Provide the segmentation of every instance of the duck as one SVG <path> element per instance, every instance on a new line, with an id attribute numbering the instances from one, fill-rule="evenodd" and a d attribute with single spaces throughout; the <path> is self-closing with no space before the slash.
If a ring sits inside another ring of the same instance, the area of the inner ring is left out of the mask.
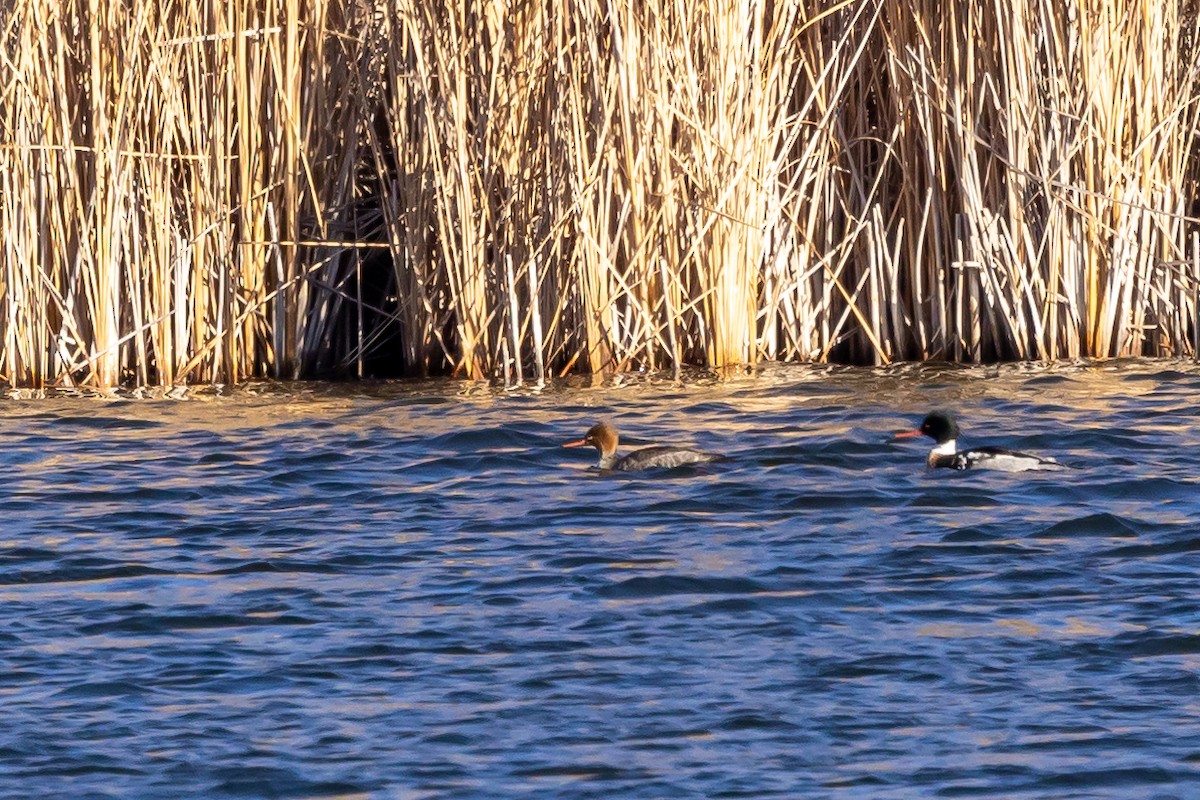
<path id="1" fill-rule="evenodd" d="M 928 463 L 929 468 L 947 468 L 959 470 L 974 469 L 989 469 L 1010 472 L 1019 472 L 1039 470 L 1062 470 L 1067 467 L 1054 459 L 1016 451 L 1000 447 L 979 447 L 961 451 L 957 449 L 957 440 L 960 430 L 954 417 L 946 411 L 935 411 L 926 416 L 918 429 L 895 434 L 898 439 L 925 436 L 932 438 L 937 445 L 929 452 Z"/>
<path id="2" fill-rule="evenodd" d="M 709 463 L 723 460 L 724 456 L 681 447 L 659 445 L 643 448 L 623 456 L 617 456 L 619 437 L 614 426 L 607 422 L 601 422 L 592 426 L 582 439 L 565 443 L 563 447 L 593 446 L 599 453 L 599 469 L 607 471 L 636 471 L 658 468 L 669 468 L 694 464 Z"/>

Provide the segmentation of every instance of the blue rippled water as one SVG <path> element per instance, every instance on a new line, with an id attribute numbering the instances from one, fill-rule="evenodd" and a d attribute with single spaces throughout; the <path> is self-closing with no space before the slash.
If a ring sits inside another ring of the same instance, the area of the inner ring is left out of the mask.
<path id="1" fill-rule="evenodd" d="M 197 391 L 180 400 L 53 398 L 5 402 L 0 427 L 5 466 L 0 564 L 0 797 L 712 798 L 1200 798 L 1200 369 L 1179 361 L 1045 367 L 766 368 L 753 376 L 675 384 L 645 377 L 507 393 L 472 384 L 276 385 Z M 1056 456 L 1076 469 L 1025 475 L 925 470 L 926 442 L 890 440 L 934 407 L 958 411 L 966 443 L 997 442 Z M 725 463 L 663 473 L 605 476 L 592 469 L 593 452 L 560 448 L 601 417 L 616 421 L 629 441 L 689 444 L 731 456 Z"/>

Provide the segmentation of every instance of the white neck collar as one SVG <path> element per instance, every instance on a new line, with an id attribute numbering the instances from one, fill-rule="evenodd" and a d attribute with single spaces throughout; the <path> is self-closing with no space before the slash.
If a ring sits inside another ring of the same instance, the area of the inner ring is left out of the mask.
<path id="1" fill-rule="evenodd" d="M 953 455 L 957 452 L 956 445 L 956 440 L 952 439 L 939 444 L 932 449 L 932 454 L 939 455 Z"/>

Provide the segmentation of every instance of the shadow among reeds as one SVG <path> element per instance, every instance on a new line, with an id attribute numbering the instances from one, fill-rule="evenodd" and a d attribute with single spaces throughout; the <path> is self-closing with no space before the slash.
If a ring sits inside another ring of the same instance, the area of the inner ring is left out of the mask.
<path id="1" fill-rule="evenodd" d="M 1197 1 L 946 3 L 918 0 L 817 2 L 454 2 L 450 0 L 167 0 L 157 3 L 15 0 L 0 11 L 0 377 L 22 386 L 232 382 L 252 377 L 456 374 L 514 384 L 560 374 L 801 360 L 883 363 L 901 359 L 993 360 L 1195 354 L 1200 251 L 1197 211 Z"/>

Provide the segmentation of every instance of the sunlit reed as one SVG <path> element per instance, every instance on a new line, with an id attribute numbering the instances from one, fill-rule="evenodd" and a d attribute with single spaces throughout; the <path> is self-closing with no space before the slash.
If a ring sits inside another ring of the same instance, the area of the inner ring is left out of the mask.
<path id="1" fill-rule="evenodd" d="M 849 0 L 839 3 L 420 0 L 242 0 L 157 3 L 15 0 L 0 11 L 0 377 L 12 385 L 161 385 L 295 376 L 446 373 L 516 384 L 567 373 L 741 365 L 776 359 L 884 363 L 905 359 L 997 360 L 1195 354 L 1198 288 L 1196 1 L 941 3 L 930 0 Z"/>

